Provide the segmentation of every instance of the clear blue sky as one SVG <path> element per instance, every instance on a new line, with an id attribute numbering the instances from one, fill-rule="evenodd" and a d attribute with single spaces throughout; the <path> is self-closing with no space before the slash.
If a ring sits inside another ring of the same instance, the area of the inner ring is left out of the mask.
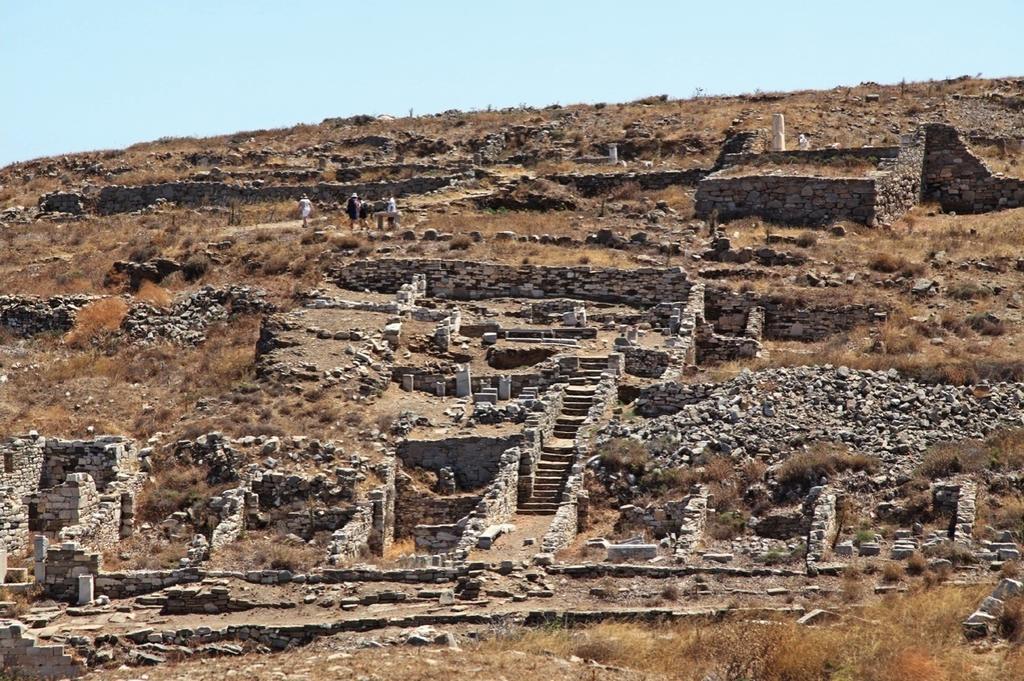
<path id="1" fill-rule="evenodd" d="M 0 0 L 0 60 L 4 96 L 0 100 L 0 164 L 57 153 L 118 147 L 163 136 L 216 134 L 309 122 L 358 113 L 426 113 L 444 110 L 593 101 L 621 101 L 655 93 L 687 98 L 699 87 L 712 94 L 829 87 L 866 81 L 895 82 L 982 73 L 987 76 L 1024 75 L 1024 0 L 837 0 L 813 2 L 754 0 L 669 1 L 446 0 L 337 2 L 240 0 Z"/>

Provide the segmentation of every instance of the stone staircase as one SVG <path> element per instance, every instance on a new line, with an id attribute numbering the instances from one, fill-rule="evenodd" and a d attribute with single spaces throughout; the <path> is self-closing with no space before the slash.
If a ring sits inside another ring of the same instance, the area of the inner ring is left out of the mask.
<path id="1" fill-rule="evenodd" d="M 608 357 L 579 357 L 579 369 L 572 375 L 565 390 L 561 412 L 555 421 L 553 436 L 545 444 L 536 470 L 532 495 L 527 501 L 519 504 L 518 513 L 525 515 L 554 515 L 558 508 L 562 493 L 576 456 L 576 436 L 594 402 L 596 387 L 608 365 Z"/>

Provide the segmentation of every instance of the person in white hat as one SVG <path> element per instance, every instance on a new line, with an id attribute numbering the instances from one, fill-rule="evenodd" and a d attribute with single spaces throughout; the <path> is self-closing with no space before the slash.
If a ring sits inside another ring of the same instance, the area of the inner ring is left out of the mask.
<path id="1" fill-rule="evenodd" d="M 350 220 L 350 227 L 354 229 L 359 218 L 361 203 L 357 193 L 353 193 L 349 199 L 346 206 L 346 212 Z"/>
<path id="2" fill-rule="evenodd" d="M 298 207 L 300 215 L 303 221 L 303 226 L 304 228 L 308 226 L 308 221 L 313 209 L 312 201 L 303 193 L 298 203 Z"/>

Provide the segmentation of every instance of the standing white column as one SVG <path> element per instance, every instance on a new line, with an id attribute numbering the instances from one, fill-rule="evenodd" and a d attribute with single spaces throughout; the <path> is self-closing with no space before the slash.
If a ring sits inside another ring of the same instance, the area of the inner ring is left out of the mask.
<path id="1" fill-rule="evenodd" d="M 511 398 L 512 381 L 510 376 L 504 375 L 498 377 L 498 400 L 507 400 Z"/>
<path id="2" fill-rule="evenodd" d="M 772 115 L 772 151 L 785 151 L 785 128 L 784 115 L 780 113 Z"/>
<path id="3" fill-rule="evenodd" d="M 456 397 L 467 397 L 472 392 L 471 373 L 469 364 L 457 366 L 456 381 Z"/>
<path id="4" fill-rule="evenodd" d="M 616 142 L 608 145 L 608 160 L 609 164 L 614 165 L 618 163 L 618 151 Z"/>
<path id="5" fill-rule="evenodd" d="M 49 543 L 46 537 L 42 535 L 34 535 L 34 578 L 37 583 L 42 584 L 45 578 L 46 555 Z"/>
<path id="6" fill-rule="evenodd" d="M 92 574 L 83 574 L 78 576 L 78 605 L 84 605 L 94 601 L 94 578 Z"/>

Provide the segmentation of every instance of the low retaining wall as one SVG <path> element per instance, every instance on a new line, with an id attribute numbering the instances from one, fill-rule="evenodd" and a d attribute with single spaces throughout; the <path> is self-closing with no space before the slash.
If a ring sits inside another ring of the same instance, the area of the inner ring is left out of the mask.
<path id="1" fill-rule="evenodd" d="M 547 175 L 544 179 L 560 184 L 574 187 L 577 192 L 586 197 L 591 197 L 607 194 L 627 184 L 636 184 L 641 190 L 654 191 L 674 186 L 694 186 L 712 171 L 702 168 L 667 170 L 651 172 L 609 173 L 594 173 L 590 174 L 574 173 Z"/>
<path id="2" fill-rule="evenodd" d="M 966 213 L 980 213 L 1024 206 L 1024 179 L 996 177 L 982 159 L 973 154 L 963 141 L 960 134 L 953 126 L 935 123 L 924 126 L 927 139 L 923 167 L 923 194 L 925 199 L 938 201 L 944 210 Z"/>
<path id="3" fill-rule="evenodd" d="M 682 267 L 622 269 L 609 268 L 512 265 L 474 261 L 419 259 L 375 259 L 357 261 L 332 269 L 328 275 L 340 286 L 350 289 L 395 292 L 415 274 L 423 274 L 426 278 L 428 294 L 435 297 L 465 300 L 504 297 L 537 298 L 555 297 L 649 305 L 668 300 L 685 300 L 691 284 Z"/>
<path id="4" fill-rule="evenodd" d="M 405 466 L 421 468 L 437 472 L 444 468 L 449 468 L 454 472 L 458 488 L 465 490 L 477 489 L 490 483 L 498 473 L 502 454 L 507 450 L 522 443 L 523 435 L 518 433 L 502 437 L 489 437 L 477 436 L 457 437 L 435 440 L 404 440 L 397 446 L 396 454 Z"/>
<path id="5" fill-rule="evenodd" d="M 806 563 L 808 574 L 816 574 L 817 570 L 816 565 L 824 560 L 830 553 L 838 530 L 837 517 L 837 496 L 829 487 L 818 487 L 811 490 L 804 504 L 804 512 L 811 518 L 806 543 Z"/>
<path id="6" fill-rule="evenodd" d="M 767 175 L 723 176 L 716 173 L 701 181 L 696 192 L 695 213 L 706 218 L 715 213 L 724 221 L 756 216 L 774 222 L 788 224 L 824 225 L 836 220 L 848 219 L 865 224 L 873 224 L 875 219 L 876 180 L 871 178 L 840 178 L 786 175 Z"/>
<path id="7" fill-rule="evenodd" d="M 771 295 L 764 296 L 752 293 L 738 293 L 725 289 L 707 289 L 705 296 L 704 314 L 706 320 L 714 325 L 716 333 L 747 336 L 755 332 L 748 323 L 754 310 L 759 307 L 764 308 L 760 319 L 761 335 L 764 339 L 780 340 L 817 341 L 839 332 L 846 331 L 860 325 L 877 323 L 885 320 L 886 312 L 881 306 L 866 304 L 852 304 L 836 306 L 827 306 Z"/>
<path id="8" fill-rule="evenodd" d="M 72 328 L 78 311 L 98 297 L 83 295 L 65 295 L 42 298 L 34 296 L 22 296 L 2 295 L 0 299 L 0 329 L 6 329 L 19 336 L 29 336 L 45 332 L 65 333 Z"/>
<path id="9" fill-rule="evenodd" d="M 424 193 L 446 187 L 465 177 L 463 174 L 437 177 L 420 177 L 389 182 L 359 183 L 320 183 L 313 185 L 272 185 L 268 186 L 228 184 L 223 182 L 183 181 L 131 186 L 104 186 L 94 198 L 75 192 L 54 192 L 39 198 L 39 208 L 44 211 L 65 209 L 61 212 L 91 211 L 103 215 L 137 211 L 161 201 L 184 206 L 220 206 L 265 202 L 296 201 L 304 195 L 319 203 L 343 203 L 353 193 L 371 197 L 402 196 Z M 74 210 L 77 204 L 81 210 Z"/>

